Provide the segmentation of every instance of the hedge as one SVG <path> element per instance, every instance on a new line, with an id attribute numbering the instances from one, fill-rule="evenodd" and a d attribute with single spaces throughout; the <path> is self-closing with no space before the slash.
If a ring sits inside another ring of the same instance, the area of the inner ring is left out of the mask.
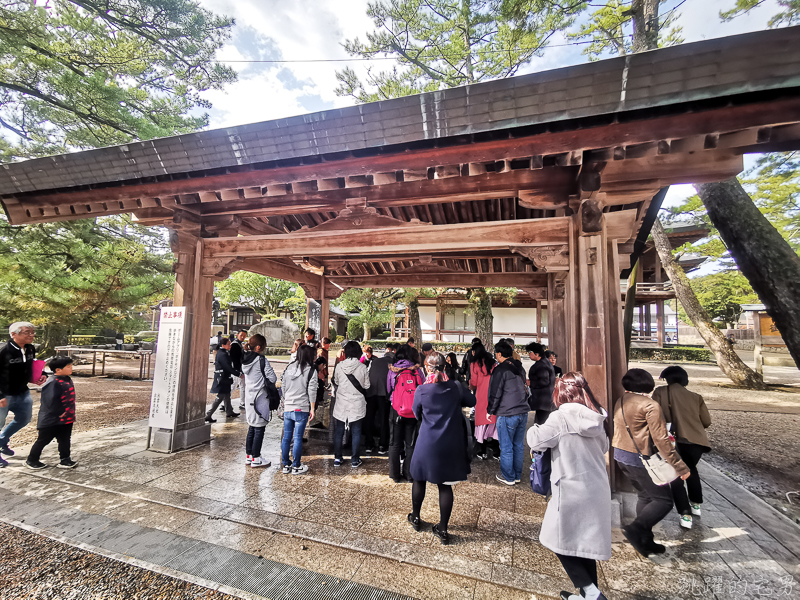
<path id="1" fill-rule="evenodd" d="M 668 348 L 630 348 L 630 360 L 649 360 L 663 362 L 674 362 L 678 361 L 697 362 L 716 362 L 713 352 L 709 349 L 693 347 L 672 347 Z"/>

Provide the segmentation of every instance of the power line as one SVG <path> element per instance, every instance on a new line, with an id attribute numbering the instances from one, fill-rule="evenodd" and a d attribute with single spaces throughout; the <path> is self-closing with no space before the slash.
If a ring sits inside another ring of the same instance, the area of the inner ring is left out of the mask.
<path id="1" fill-rule="evenodd" d="M 283 60 L 231 60 L 223 59 L 217 61 L 224 63 L 270 64 L 301 63 L 355 62 L 366 61 L 401 60 L 401 57 L 376 57 L 372 58 L 357 58 L 335 59 L 305 59 Z M 595 43 L 597 40 L 582 41 L 559 44 L 553 44 L 540 47 L 532 48 L 494 49 L 496 50 L 486 49 L 481 52 L 505 53 L 511 50 L 526 51 L 560 47 L 577 46 Z M 608 39 L 608 41 L 628 39 L 626 38 L 632 38 L 632 34 Z"/>

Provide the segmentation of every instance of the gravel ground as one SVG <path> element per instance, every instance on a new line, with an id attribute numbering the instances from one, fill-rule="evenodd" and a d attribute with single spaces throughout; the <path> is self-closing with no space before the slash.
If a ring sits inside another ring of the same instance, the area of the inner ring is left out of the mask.
<path id="1" fill-rule="evenodd" d="M 157 599 L 186 600 L 200 599 L 231 600 L 235 597 L 72 547 L 0 522 L 0 545 L 3 549 L 3 559 L 0 571 L 0 599 L 19 600 L 121 599 L 126 598 L 141 600 Z"/>

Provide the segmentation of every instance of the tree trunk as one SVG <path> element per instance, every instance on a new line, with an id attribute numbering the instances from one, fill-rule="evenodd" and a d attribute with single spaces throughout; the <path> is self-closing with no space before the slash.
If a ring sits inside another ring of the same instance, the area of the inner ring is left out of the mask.
<path id="1" fill-rule="evenodd" d="M 751 369 L 741 360 L 725 337 L 712 323 L 708 315 L 699 302 L 690 285 L 689 280 L 682 268 L 673 257 L 669 240 L 659 220 L 655 220 L 651 233 L 663 267 L 672 282 L 678 299 L 700 335 L 715 355 L 719 366 L 734 383 L 752 389 L 767 389 L 761 376 Z"/>
<path id="2" fill-rule="evenodd" d="M 760 211 L 735 177 L 724 182 L 695 185 L 696 189 L 706 208 L 709 218 L 717 229 L 738 266 L 766 307 L 796 364 L 800 365 L 800 259 L 777 230 Z"/>
<path id="3" fill-rule="evenodd" d="M 624 308 L 623 325 L 624 336 L 626 355 L 626 361 L 630 361 L 630 352 L 632 332 L 632 324 L 635 305 L 636 289 L 636 281 L 637 273 L 640 267 L 638 259 L 630 272 L 628 287 L 626 293 L 626 300 Z"/>
<path id="4" fill-rule="evenodd" d="M 631 7 L 628 11 L 632 14 L 634 31 L 632 45 L 632 52 L 635 53 L 658 48 L 658 43 L 659 25 L 658 20 L 659 4 L 661 0 L 633 0 Z"/>
<path id="5" fill-rule="evenodd" d="M 474 306 L 475 314 L 475 336 L 481 339 L 485 347 L 492 353 L 491 347 L 493 346 L 493 317 L 491 307 L 491 296 L 482 288 L 470 289 L 471 300 Z"/>
<path id="6" fill-rule="evenodd" d="M 409 336 L 414 338 L 418 347 L 421 347 L 422 341 L 422 337 L 421 322 L 419 312 L 419 301 L 415 299 L 409 302 Z"/>
<path id="7" fill-rule="evenodd" d="M 371 338 L 371 328 L 367 320 L 365 320 L 363 324 L 363 339 L 365 342 Z"/>

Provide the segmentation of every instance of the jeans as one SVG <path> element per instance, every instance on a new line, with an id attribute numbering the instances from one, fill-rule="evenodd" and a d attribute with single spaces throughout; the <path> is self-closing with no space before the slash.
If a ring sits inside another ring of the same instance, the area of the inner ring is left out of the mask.
<path id="1" fill-rule="evenodd" d="M 591 584 L 598 585 L 597 565 L 595 560 L 587 558 L 573 556 L 569 556 L 556 553 L 556 555 L 562 564 L 565 571 L 575 587 L 581 589 L 587 587 Z"/>
<path id="2" fill-rule="evenodd" d="M 231 416 L 234 412 L 231 403 L 231 393 L 230 392 L 226 393 L 219 393 L 216 398 L 212 405 L 211 409 L 206 413 L 206 417 L 211 418 L 221 403 L 224 403 L 225 411 L 227 416 Z"/>
<path id="3" fill-rule="evenodd" d="M 289 466 L 290 462 L 289 456 L 290 452 L 290 444 L 293 444 L 293 461 L 291 465 L 297 469 L 301 466 L 301 462 L 303 446 L 303 436 L 309 417 L 310 412 L 292 411 L 288 411 L 284 413 L 284 429 L 281 443 L 282 463 L 283 466 Z"/>
<path id="4" fill-rule="evenodd" d="M 32 446 L 28 457 L 27 462 L 34 464 L 40 461 L 41 454 L 44 448 L 55 439 L 57 440 L 60 459 L 62 463 L 70 459 L 71 449 L 71 435 L 73 427 L 73 423 L 57 425 L 38 429 L 38 437 Z"/>
<path id="5" fill-rule="evenodd" d="M 255 458 L 260 457 L 265 429 L 265 427 L 259 427 L 249 426 L 246 441 L 246 454 Z"/>
<path id="6" fill-rule="evenodd" d="M 349 422 L 352 440 L 351 453 L 351 464 L 355 465 L 360 461 L 359 450 L 361 439 L 361 434 L 364 418 L 358 420 Z M 335 459 L 342 460 L 342 447 L 345 423 L 335 418 L 334 441 L 334 455 Z"/>
<path id="7" fill-rule="evenodd" d="M 623 473 L 628 477 L 638 496 L 635 520 L 627 526 L 630 531 L 646 543 L 652 543 L 654 539 L 652 528 L 666 516 L 672 509 L 673 504 L 672 493 L 669 485 L 660 486 L 655 484 L 644 467 L 635 467 L 617 462 Z"/>
<path id="8" fill-rule="evenodd" d="M 395 480 L 403 478 L 410 480 L 409 470 L 414 448 L 412 444 L 414 435 L 418 422 L 416 419 L 401 417 L 392 407 L 391 412 L 391 436 L 389 454 L 389 474 L 390 478 Z M 405 454 L 405 459 L 401 469 L 400 457 L 404 450 Z"/>
<path id="9" fill-rule="evenodd" d="M 32 413 L 32 401 L 30 392 L 27 390 L 20 395 L 6 395 L 7 406 L 0 409 L 0 425 L 5 423 L 8 412 L 14 412 L 14 419 L 4 428 L 0 434 L 0 446 L 4 446 L 8 445 L 10 438 L 18 431 L 24 427 L 30 422 Z"/>
<path id="10" fill-rule="evenodd" d="M 366 398 L 367 406 L 366 420 L 364 426 L 365 447 L 370 449 L 375 447 L 374 443 L 375 433 L 375 417 L 378 416 L 378 421 L 379 449 L 386 450 L 389 444 L 389 414 L 390 404 L 385 396 L 373 396 Z"/>
<path id="11" fill-rule="evenodd" d="M 527 413 L 510 416 L 498 416 L 496 425 L 501 451 L 500 461 L 501 475 L 509 482 L 521 480 L 524 454 L 524 438 L 528 417 Z"/>
<path id="12" fill-rule="evenodd" d="M 691 515 L 690 503 L 702 504 L 703 500 L 701 480 L 697 468 L 698 463 L 707 448 L 696 444 L 677 442 L 676 447 L 678 454 L 690 470 L 690 476 L 685 482 L 679 478 L 675 479 L 670 485 L 677 512 L 682 515 Z"/>

